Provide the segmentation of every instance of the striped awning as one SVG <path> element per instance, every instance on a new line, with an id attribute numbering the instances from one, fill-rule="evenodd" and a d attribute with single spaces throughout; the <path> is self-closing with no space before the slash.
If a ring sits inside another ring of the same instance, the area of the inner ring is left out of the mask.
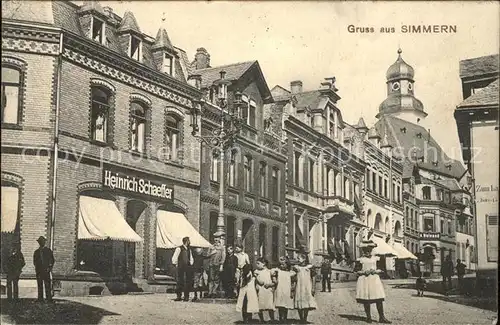
<path id="1" fill-rule="evenodd" d="M 114 201 L 98 198 L 86 196 L 80 196 L 79 205 L 78 239 L 91 240 L 104 240 L 108 239 L 113 240 L 131 242 L 141 242 L 142 238 L 131 228 L 116 206 Z"/>
<path id="2" fill-rule="evenodd" d="M 1 233 L 11 233 L 15 231 L 16 226 L 18 218 L 19 192 L 19 188 L 7 186 L 2 186 L 1 191 Z"/>
<path id="3" fill-rule="evenodd" d="M 387 256 L 391 256 L 396 257 L 397 253 L 390 245 L 386 243 L 384 239 L 377 237 L 373 234 L 370 238 L 376 245 L 377 243 L 377 247 L 374 248 L 372 254 L 374 255 Z"/>
<path id="4" fill-rule="evenodd" d="M 397 256 L 395 257 L 398 259 L 418 259 L 417 257 L 404 247 L 401 243 L 395 242 L 393 245 L 394 250 L 397 252 Z"/>
<path id="5" fill-rule="evenodd" d="M 169 211 L 159 210 L 157 214 L 156 247 L 168 249 L 178 247 L 182 245 L 182 238 L 189 237 L 191 246 L 196 247 L 207 248 L 212 246 L 191 224 L 182 213 L 171 212 Z"/>

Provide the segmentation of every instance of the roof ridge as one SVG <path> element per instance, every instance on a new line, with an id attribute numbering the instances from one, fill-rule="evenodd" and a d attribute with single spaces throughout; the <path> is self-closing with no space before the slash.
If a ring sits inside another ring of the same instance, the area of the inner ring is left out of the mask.
<path id="1" fill-rule="evenodd" d="M 201 69 L 198 69 L 195 71 L 200 72 L 214 69 L 218 69 L 222 68 L 235 66 L 250 63 L 254 64 L 258 60 L 250 60 L 248 61 L 244 61 L 235 63 L 227 64 L 226 65 L 210 67 Z"/>

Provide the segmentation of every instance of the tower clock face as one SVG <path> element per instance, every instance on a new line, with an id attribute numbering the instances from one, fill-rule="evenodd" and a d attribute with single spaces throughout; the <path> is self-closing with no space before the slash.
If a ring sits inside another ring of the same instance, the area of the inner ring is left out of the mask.
<path id="1" fill-rule="evenodd" d="M 391 87 L 393 91 L 396 91 L 400 89 L 400 85 L 399 82 L 396 82 L 392 83 Z"/>

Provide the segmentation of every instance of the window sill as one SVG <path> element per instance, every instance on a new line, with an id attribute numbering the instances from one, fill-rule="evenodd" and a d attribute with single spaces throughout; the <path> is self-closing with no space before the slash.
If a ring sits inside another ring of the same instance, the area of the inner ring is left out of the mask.
<path id="1" fill-rule="evenodd" d="M 2 129 L 21 130 L 22 130 L 22 125 L 9 123 L 2 123 L 1 126 Z"/>
<path id="2" fill-rule="evenodd" d="M 102 147 L 109 147 L 115 149 L 117 148 L 113 147 L 114 146 L 106 142 L 102 142 L 97 140 L 90 139 L 92 140 L 88 141 L 92 144 Z"/>

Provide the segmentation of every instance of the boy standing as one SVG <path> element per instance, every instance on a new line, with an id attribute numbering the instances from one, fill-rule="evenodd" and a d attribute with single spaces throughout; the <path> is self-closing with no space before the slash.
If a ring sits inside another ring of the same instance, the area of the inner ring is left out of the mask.
<path id="1" fill-rule="evenodd" d="M 426 281 L 422 277 L 420 273 L 419 276 L 416 281 L 417 296 L 423 297 L 425 288 L 426 286 Z"/>
<path id="2" fill-rule="evenodd" d="M 330 261 L 328 257 L 325 257 L 321 265 L 322 285 L 322 292 L 326 292 L 326 287 L 328 287 L 328 292 L 331 292 L 331 265 Z"/>

